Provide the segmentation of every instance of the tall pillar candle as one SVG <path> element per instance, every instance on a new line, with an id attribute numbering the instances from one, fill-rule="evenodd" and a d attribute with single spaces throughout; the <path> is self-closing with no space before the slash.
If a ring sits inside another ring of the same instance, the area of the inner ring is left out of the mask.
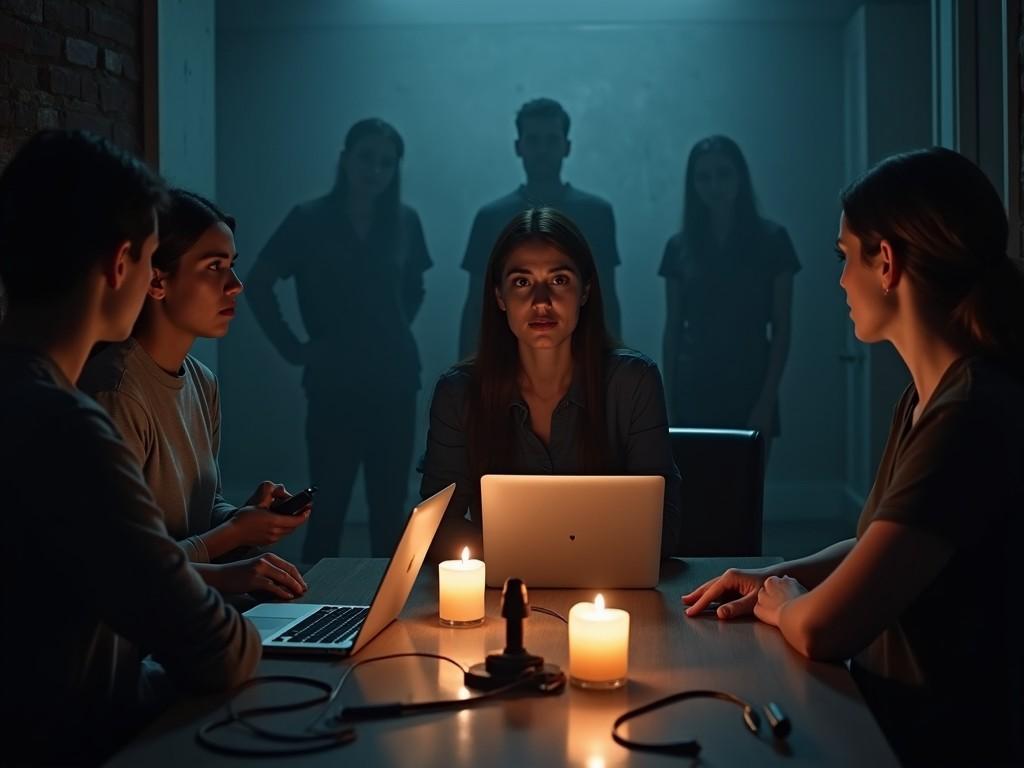
<path id="1" fill-rule="evenodd" d="M 629 615 L 625 610 L 605 608 L 603 596 L 597 595 L 594 603 L 576 603 L 569 611 L 569 674 L 571 683 L 584 688 L 613 689 L 621 686 L 626 682 L 628 671 Z"/>
<path id="2" fill-rule="evenodd" d="M 461 560 L 452 560 L 444 561 L 439 564 L 439 618 L 442 625 L 453 627 L 463 627 L 476 626 L 483 623 L 485 611 L 485 565 L 483 561 L 469 558 L 469 548 L 464 548 Z"/>

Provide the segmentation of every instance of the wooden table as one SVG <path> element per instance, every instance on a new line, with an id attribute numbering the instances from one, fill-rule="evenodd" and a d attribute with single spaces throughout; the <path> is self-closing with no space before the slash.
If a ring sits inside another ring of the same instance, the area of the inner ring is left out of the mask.
<path id="1" fill-rule="evenodd" d="M 738 707 L 713 700 L 685 702 L 642 718 L 627 732 L 635 739 L 666 741 L 696 738 L 702 744 L 701 766 L 897 766 L 897 761 L 843 665 L 809 662 L 790 648 L 775 629 L 753 620 L 721 622 L 713 617 L 685 618 L 678 596 L 732 565 L 754 567 L 779 561 L 771 558 L 695 559 L 666 563 L 658 590 L 606 591 L 608 606 L 627 608 L 631 615 L 629 683 L 619 691 L 597 692 L 572 688 L 559 696 L 498 701 L 471 709 L 357 724 L 358 738 L 350 745 L 319 754 L 287 758 L 289 765 L 356 766 L 586 766 L 697 765 L 696 760 L 629 751 L 614 743 L 609 733 L 613 719 L 626 710 L 685 688 L 713 688 L 735 693 L 756 706 L 775 700 L 789 716 L 794 730 L 786 742 L 773 742 L 764 724 L 759 738 L 745 730 Z M 437 624 L 437 568 L 426 566 L 401 617 L 356 656 L 356 660 L 413 649 L 449 655 L 468 667 L 504 645 L 504 623 L 499 614 L 499 590 L 487 590 L 487 622 L 475 629 L 448 629 Z M 251 764 L 253 759 L 224 757 L 206 751 L 195 742 L 196 726 L 222 711 L 225 696 L 188 700 L 173 708 L 112 760 L 113 766 L 196 766 L 212 764 Z M 463 682 L 456 667 L 420 657 L 372 663 L 353 672 L 339 700 L 345 704 L 422 700 L 457 697 Z M 386 564 L 385 559 L 324 559 L 308 573 L 306 602 L 367 603 Z M 534 612 L 525 624 L 525 646 L 568 671 L 567 626 L 553 617 Z M 268 658 L 261 662 L 259 674 L 302 674 L 335 683 L 348 661 Z M 530 602 L 566 614 L 573 603 L 594 598 L 588 591 L 531 589 Z M 307 693 L 282 687 L 255 692 L 248 701 L 284 701 Z M 310 712 L 274 719 L 273 727 L 297 727 L 313 718 Z M 234 744 L 257 744 L 244 731 L 228 734 Z"/>

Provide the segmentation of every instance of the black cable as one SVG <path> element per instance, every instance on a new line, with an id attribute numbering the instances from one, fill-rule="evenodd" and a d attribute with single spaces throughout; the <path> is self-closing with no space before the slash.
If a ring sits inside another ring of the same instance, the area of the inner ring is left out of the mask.
<path id="1" fill-rule="evenodd" d="M 560 620 L 564 623 L 568 624 L 567 619 L 559 613 L 553 610 L 539 606 L 531 606 L 530 608 L 532 612 L 537 612 L 548 615 Z"/>
<path id="2" fill-rule="evenodd" d="M 455 665 L 465 674 L 467 670 L 461 663 L 445 655 L 422 652 L 404 652 L 360 660 L 346 668 L 335 686 L 317 679 L 302 676 L 280 675 L 252 678 L 237 688 L 226 705 L 225 716 L 208 721 L 197 730 L 196 739 L 201 746 L 221 754 L 247 757 L 294 756 L 323 751 L 348 744 L 356 738 L 355 730 L 348 723 L 354 720 L 381 719 L 441 710 L 472 707 L 518 689 L 532 689 L 545 693 L 554 692 L 544 673 L 527 675 L 508 684 L 474 697 L 409 703 L 394 703 L 347 707 L 333 717 L 326 716 L 352 672 L 358 667 L 375 662 L 400 658 L 416 657 L 437 659 Z M 318 689 L 322 694 L 301 701 L 280 705 L 268 705 L 238 709 L 235 703 L 240 694 L 251 688 L 274 683 L 287 683 Z M 319 704 L 324 705 L 320 714 L 302 731 L 278 731 L 257 724 L 250 718 L 310 708 Z M 278 749 L 227 745 L 215 740 L 212 734 L 233 724 L 241 725 L 256 735 L 269 741 L 286 743 L 292 745 Z M 333 724 L 324 728 L 325 720 Z"/>
<path id="3" fill-rule="evenodd" d="M 226 715 L 222 718 L 210 720 L 203 724 L 196 733 L 197 742 L 204 747 L 218 753 L 233 756 L 267 757 L 301 755 L 332 749 L 352 741 L 356 736 L 353 728 L 339 729 L 331 733 L 320 733 L 311 738 L 309 734 L 274 732 L 256 725 L 245 718 L 252 716 L 281 713 L 306 708 L 330 701 L 332 686 L 325 682 L 311 678 L 287 675 L 283 676 L 268 676 L 252 678 L 236 688 L 226 707 Z M 246 690 L 271 683 L 286 683 L 319 689 L 323 695 L 285 705 L 255 707 L 239 710 L 235 710 L 234 701 Z M 218 742 L 211 734 L 235 723 L 243 725 L 256 734 L 273 741 L 297 742 L 304 745 L 278 749 L 231 746 Z"/>
<path id="4" fill-rule="evenodd" d="M 544 688 L 545 673 L 529 673 L 510 683 L 490 690 L 477 696 L 463 699 L 454 699 L 407 703 L 396 703 L 346 707 L 335 717 L 335 722 L 349 722 L 357 720 L 378 719 L 385 719 L 455 708 L 464 709 L 519 689 L 535 689 L 547 694 L 551 689 Z"/>
<path id="5" fill-rule="evenodd" d="M 681 756 L 695 757 L 701 752 L 701 745 L 695 740 L 662 743 L 638 742 L 619 735 L 618 730 L 621 725 L 630 720 L 680 701 L 698 698 L 712 698 L 732 703 L 742 708 L 744 725 L 753 734 L 758 736 L 760 725 L 760 718 L 749 703 L 739 697 L 729 693 L 711 690 L 691 690 L 674 694 L 654 701 L 620 715 L 613 723 L 612 738 L 618 744 L 629 749 Z M 771 702 L 763 708 L 768 719 L 774 736 L 783 740 L 790 732 L 790 723 L 776 703 Z"/>

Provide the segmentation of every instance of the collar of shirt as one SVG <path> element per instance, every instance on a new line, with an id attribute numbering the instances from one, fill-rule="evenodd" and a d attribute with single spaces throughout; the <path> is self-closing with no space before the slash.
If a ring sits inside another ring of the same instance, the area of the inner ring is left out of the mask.
<path id="1" fill-rule="evenodd" d="M 586 408 L 585 391 L 579 373 L 575 371 L 567 394 L 559 402 L 555 409 L 556 413 L 564 408 L 566 404 L 570 403 L 580 408 Z M 517 389 L 515 396 L 508 408 L 515 411 L 521 423 L 525 423 L 529 412 L 529 408 L 524 398 Z"/>
<path id="2" fill-rule="evenodd" d="M 563 182 L 559 190 L 557 195 L 544 200 L 538 200 L 530 198 L 527 193 L 527 185 L 521 184 L 516 191 L 518 195 L 525 205 L 532 207 L 550 206 L 559 203 L 563 203 L 572 191 L 571 185 L 567 182 Z"/>

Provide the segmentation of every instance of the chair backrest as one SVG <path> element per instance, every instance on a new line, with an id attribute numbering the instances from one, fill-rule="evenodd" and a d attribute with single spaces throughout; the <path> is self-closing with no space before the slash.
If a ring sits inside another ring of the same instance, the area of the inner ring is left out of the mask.
<path id="1" fill-rule="evenodd" d="M 762 552 L 762 536 L 765 448 L 761 432 L 753 430 L 670 428 L 670 439 L 675 461 L 682 477 L 681 492 L 682 530 L 677 554 L 683 556 L 760 556 Z"/>

